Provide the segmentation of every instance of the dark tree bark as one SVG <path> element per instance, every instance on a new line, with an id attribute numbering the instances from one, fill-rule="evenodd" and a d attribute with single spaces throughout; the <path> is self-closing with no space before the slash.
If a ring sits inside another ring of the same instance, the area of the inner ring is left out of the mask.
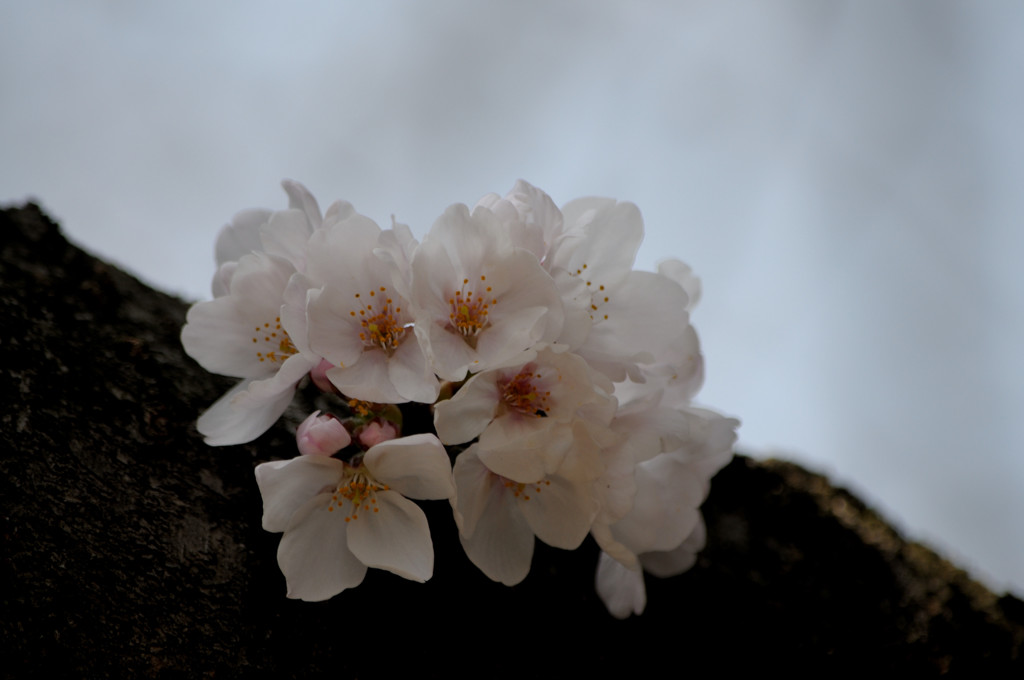
<path id="1" fill-rule="evenodd" d="M 926 548 L 906 541 L 857 498 L 793 464 L 738 457 L 716 477 L 705 510 L 710 542 L 692 571 L 673 579 L 647 578 L 649 601 L 646 614 L 623 622 L 609 616 L 593 590 L 597 550 L 590 540 L 573 553 L 538 546 L 529 578 L 514 589 L 491 582 L 462 554 L 447 502 L 424 503 L 436 545 L 435 577 L 421 585 L 372 569 L 363 585 L 322 604 L 289 601 L 275 560 L 279 536 L 261 531 L 262 506 L 252 471 L 257 462 L 293 456 L 296 411 L 252 445 L 213 449 L 204 445 L 193 421 L 234 382 L 208 374 L 184 354 L 178 338 L 188 304 L 156 291 L 66 242 L 56 225 L 32 205 L 0 212 L 0 341 L 4 355 L 0 466 L 3 605 L 0 614 L 0 674 L 4 677 L 393 677 L 632 676 L 645 671 L 706 675 L 737 670 L 954 672 L 972 677 L 1023 676 L 1024 603 L 1011 596 L 996 596 Z"/>

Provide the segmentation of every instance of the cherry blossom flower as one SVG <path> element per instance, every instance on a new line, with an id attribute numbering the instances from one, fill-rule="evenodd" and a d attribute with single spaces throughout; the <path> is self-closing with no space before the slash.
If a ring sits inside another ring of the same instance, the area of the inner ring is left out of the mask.
<path id="1" fill-rule="evenodd" d="M 277 558 L 288 585 L 288 597 L 312 601 L 324 600 L 361 583 L 368 567 L 384 569 L 408 579 L 423 582 L 432 577 L 434 552 L 424 511 L 408 499 L 452 499 L 455 492 L 449 460 L 442 444 L 433 435 L 420 434 L 387 441 L 370 448 L 359 462 L 345 462 L 331 457 L 307 456 L 261 464 L 256 469 L 256 478 L 264 500 L 263 528 L 271 532 L 284 532 Z"/>
<path id="2" fill-rule="evenodd" d="M 683 286 L 667 274 L 631 270 L 643 235 L 643 220 L 635 204 L 603 198 L 583 198 L 571 202 L 562 208 L 565 225 L 563 233 L 554 243 L 548 253 L 545 266 L 557 280 L 568 315 L 574 319 L 574 323 L 566 323 L 565 330 L 558 340 L 585 358 L 592 367 L 602 371 L 614 381 L 623 381 L 627 376 L 639 381 L 644 380 L 639 365 L 650 363 L 669 348 L 688 326 L 688 296 Z M 580 309 L 586 318 L 580 320 Z"/>
<path id="3" fill-rule="evenodd" d="M 244 443 L 254 439 L 264 432 L 278 419 L 292 399 L 296 384 L 317 363 L 298 354 L 287 328 L 282 324 L 281 311 L 284 290 L 295 268 L 286 258 L 255 251 L 241 258 L 231 279 L 229 292 L 212 300 L 195 304 L 189 310 L 181 338 L 186 352 L 206 369 L 214 373 L 244 379 L 199 417 L 197 425 L 207 444 L 218 446 Z"/>
<path id="4" fill-rule="evenodd" d="M 551 546 L 571 550 L 577 548 L 586 536 L 599 507 L 591 486 L 601 469 L 594 459 L 599 456 L 589 442 L 580 436 L 577 447 L 563 458 L 562 464 L 554 473 L 524 484 L 494 473 L 479 459 L 477 443 L 461 453 L 456 460 L 453 473 L 458 492 L 451 502 L 460 532 L 460 540 L 470 560 L 490 578 L 506 585 L 514 585 L 526 578 L 532 558 L 535 536 Z"/>
<path id="5" fill-rule="evenodd" d="M 402 272 L 395 267 L 412 245 L 405 237 L 408 228 L 384 232 L 369 218 L 354 213 L 326 224 L 309 239 L 306 275 L 296 275 L 290 282 L 283 314 L 293 327 L 306 329 L 300 351 L 313 359 L 325 358 L 333 367 L 325 371 L 326 378 L 346 396 L 381 403 L 432 402 L 438 396 L 439 382 L 431 369 L 425 352 L 412 328 L 413 320 L 411 305 L 399 291 L 405 287 Z"/>
<path id="6" fill-rule="evenodd" d="M 411 300 L 415 309 L 415 330 L 428 352 L 435 373 L 444 380 L 461 381 L 467 374 L 527 360 L 529 351 L 540 344 L 553 341 L 561 331 L 564 317 L 560 297 L 554 282 L 533 253 L 514 246 L 498 218 L 486 208 L 478 207 L 471 214 L 464 204 L 450 206 L 435 223 L 412 257 L 412 277 Z"/>
<path id="7" fill-rule="evenodd" d="M 620 619 L 642 614 L 647 602 L 643 571 L 665 578 L 683 573 L 695 564 L 697 553 L 705 546 L 706 532 L 703 520 L 698 517 L 698 523 L 689 536 L 674 551 L 645 553 L 639 556 L 643 569 L 630 569 L 603 551 L 600 555 L 595 581 L 596 591 L 612 615 Z"/>
<path id="8" fill-rule="evenodd" d="M 434 410 L 436 430 L 441 441 L 447 444 L 462 444 L 479 436 L 478 457 L 494 473 L 519 482 L 530 482 L 553 472 L 560 466 L 563 455 L 573 446 L 575 423 L 587 419 L 609 422 L 616 405 L 610 396 L 612 385 L 607 379 L 591 370 L 582 358 L 570 353 L 555 353 L 546 349 L 525 365 L 487 371 L 473 376 L 451 399 L 438 403 Z"/>
<path id="9" fill-rule="evenodd" d="M 590 531 L 603 550 L 597 579 L 598 591 L 613 615 L 622 618 L 643 610 L 645 600 L 641 567 L 661 577 L 679 574 L 692 566 L 696 554 L 703 545 L 703 524 L 699 508 L 707 496 L 711 477 L 731 459 L 737 421 L 706 410 L 681 406 L 669 407 L 649 399 L 632 402 L 612 427 L 635 432 L 630 450 L 636 457 L 631 484 L 632 504 L 628 511 L 610 520 L 611 514 L 600 517 Z"/>

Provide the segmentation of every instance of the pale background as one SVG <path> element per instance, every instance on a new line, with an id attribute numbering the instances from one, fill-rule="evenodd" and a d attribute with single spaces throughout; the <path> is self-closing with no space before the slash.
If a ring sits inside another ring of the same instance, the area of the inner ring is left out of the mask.
<path id="1" fill-rule="evenodd" d="M 283 177 L 304 181 L 325 206 L 341 197 L 385 225 L 393 213 L 421 236 L 449 202 L 473 202 L 486 192 L 505 193 L 520 176 L 564 202 L 581 195 L 609 195 L 639 204 L 649 230 L 637 264 L 651 269 L 660 257 L 677 256 L 691 264 L 704 280 L 705 296 L 693 319 L 704 342 L 708 377 L 700 400 L 742 420 L 741 449 L 797 460 L 849 486 L 876 505 L 905 533 L 938 548 L 991 586 L 1024 594 L 1024 457 L 1024 297 L 1020 269 L 1024 255 L 1024 3 L 931 0 L 610 2 L 248 2 L 0 1 L 0 201 L 17 202 L 34 195 L 77 242 L 162 288 L 195 300 L 208 296 L 215 231 L 242 207 L 284 208 Z"/>

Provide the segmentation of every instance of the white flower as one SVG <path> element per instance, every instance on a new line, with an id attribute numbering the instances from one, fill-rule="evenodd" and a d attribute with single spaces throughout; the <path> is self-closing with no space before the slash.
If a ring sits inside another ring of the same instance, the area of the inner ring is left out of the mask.
<path id="1" fill-rule="evenodd" d="M 649 364 L 669 350 L 674 342 L 684 334 L 689 324 L 688 314 L 684 311 L 687 303 L 685 291 L 677 283 L 661 274 L 633 270 L 619 286 L 606 290 L 592 298 L 593 326 L 584 343 L 576 351 L 593 366 L 617 382 L 627 379 L 644 380 L 639 364 Z"/>
<path id="2" fill-rule="evenodd" d="M 181 337 L 186 352 L 206 369 L 214 373 L 244 379 L 241 383 L 214 404 L 200 417 L 197 426 L 209 445 L 228 445 L 249 442 L 265 432 L 286 409 L 292 398 L 297 383 L 317 363 L 298 354 L 286 327 L 280 319 L 285 287 L 295 267 L 285 258 L 256 251 L 241 258 L 231 278 L 229 292 L 212 300 L 198 303 L 189 309 Z"/>
<path id="3" fill-rule="evenodd" d="M 530 350 L 539 344 L 552 342 L 561 332 L 564 317 L 558 289 L 533 253 L 514 246 L 499 220 L 486 208 L 478 207 L 470 214 L 465 205 L 450 206 L 435 223 L 412 257 L 412 279 L 411 300 L 415 308 L 415 330 L 427 349 L 435 372 L 444 380 L 461 381 L 468 373 L 526 361 Z"/>
<path id="4" fill-rule="evenodd" d="M 477 453 L 484 464 L 495 473 L 518 482 L 530 482 L 554 472 L 573 443 L 575 425 L 583 419 L 607 425 L 616 405 L 609 395 L 612 388 L 610 381 L 590 370 L 583 358 L 570 353 L 557 354 L 545 348 L 532 361 L 522 366 L 486 371 L 474 376 L 450 399 L 434 405 L 435 427 L 441 441 L 447 444 L 462 444 L 479 436 Z"/>
<path id="5" fill-rule="evenodd" d="M 568 315 L 572 312 L 574 323 L 569 323 L 557 342 L 566 344 L 614 381 L 622 381 L 628 376 L 639 381 L 644 380 L 639 365 L 650 363 L 666 351 L 688 326 L 688 296 L 682 284 L 667 274 L 632 270 L 636 252 L 643 237 L 643 221 L 636 205 L 602 198 L 585 198 L 572 201 L 563 208 L 566 229 L 550 250 L 545 265 L 558 281 Z M 586 316 L 584 320 L 577 319 L 580 308 Z M 574 289 L 567 279 L 578 284 Z"/>
<path id="6" fill-rule="evenodd" d="M 384 569 L 408 579 L 422 582 L 432 577 L 433 551 L 427 519 L 421 509 L 405 497 L 428 499 L 451 499 L 455 492 L 449 460 L 443 446 L 433 435 L 422 434 L 386 441 L 371 448 L 356 466 L 328 457 L 308 456 L 262 464 L 256 467 L 256 478 L 264 500 L 263 528 L 269 531 L 284 532 L 277 557 L 288 586 L 288 597 L 312 601 L 325 600 L 362 582 L 368 567 Z"/>
<path id="7" fill-rule="evenodd" d="M 309 241 L 306 276 L 295 276 L 289 287 L 284 315 L 293 325 L 308 324 L 308 347 L 312 357 L 323 357 L 335 366 L 326 372 L 326 377 L 346 396 L 379 403 L 433 402 L 438 395 L 439 382 L 431 369 L 425 352 L 412 328 L 413 320 L 411 305 L 399 291 L 405 287 L 403 274 L 396 266 L 413 244 L 404 240 L 406 230 L 384 232 L 370 219 L 357 213 L 320 228 Z"/>
<path id="8" fill-rule="evenodd" d="M 599 510 L 593 483 L 603 470 L 599 443 L 590 436 L 592 430 L 581 422 L 575 429 L 572 448 L 563 458 L 557 470 L 527 483 L 516 481 L 495 473 L 484 464 L 478 455 L 479 444 L 474 444 L 457 457 L 453 472 L 458 491 L 452 505 L 460 533 L 460 540 L 470 560 L 491 579 L 511 586 L 523 580 L 529 571 L 535 536 L 551 546 L 569 550 L 576 549 L 583 541 Z"/>
<path id="9" fill-rule="evenodd" d="M 597 578 L 598 591 L 611 612 L 620 618 L 642 611 L 645 600 L 641 567 L 661 577 L 676 575 L 692 566 L 696 553 L 703 545 L 703 525 L 699 508 L 707 496 L 711 477 L 730 460 L 738 421 L 701 409 L 669 403 L 659 403 L 660 391 L 645 399 L 638 399 L 626 405 L 613 423 L 613 429 L 630 432 L 628 451 L 634 456 L 633 476 L 625 482 L 633 492 L 632 504 L 627 513 L 601 514 L 590 531 L 603 550 Z"/>
<path id="10" fill-rule="evenodd" d="M 632 614 L 641 615 L 646 605 L 646 591 L 643 570 L 662 578 L 673 576 L 684 572 L 695 564 L 697 555 L 704 547 L 706 540 L 706 531 L 704 521 L 698 517 L 698 523 L 689 536 L 673 551 L 645 553 L 639 556 L 643 569 L 630 569 L 603 551 L 600 555 L 595 581 L 596 590 L 609 611 L 615 618 L 626 619 Z"/>

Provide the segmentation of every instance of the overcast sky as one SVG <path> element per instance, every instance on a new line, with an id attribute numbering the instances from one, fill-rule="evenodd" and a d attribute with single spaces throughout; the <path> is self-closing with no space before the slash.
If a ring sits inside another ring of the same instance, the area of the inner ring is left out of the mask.
<path id="1" fill-rule="evenodd" d="M 881 509 L 905 534 L 936 547 L 991 586 L 1024 595 L 1024 417 L 1024 282 L 1019 269 L 1024 250 L 1024 6 L 1017 2 L 946 0 L 589 2 L 436 0 L 431 2 L 74 2 L 0 0 L 0 200 L 16 203 L 35 196 L 76 242 L 161 288 L 193 300 L 209 297 L 215 231 L 243 207 L 284 208 L 283 177 L 305 182 L 324 206 L 341 197 L 385 226 L 393 214 L 421 236 L 450 202 L 474 203 L 485 192 L 505 193 L 519 176 L 544 189 L 560 204 L 582 195 L 608 195 L 639 205 L 648 231 L 637 265 L 650 270 L 661 257 L 680 257 L 703 277 L 704 297 L 694 316 L 708 364 L 701 402 L 742 419 L 741 449 L 796 460 L 850 487 Z"/>

